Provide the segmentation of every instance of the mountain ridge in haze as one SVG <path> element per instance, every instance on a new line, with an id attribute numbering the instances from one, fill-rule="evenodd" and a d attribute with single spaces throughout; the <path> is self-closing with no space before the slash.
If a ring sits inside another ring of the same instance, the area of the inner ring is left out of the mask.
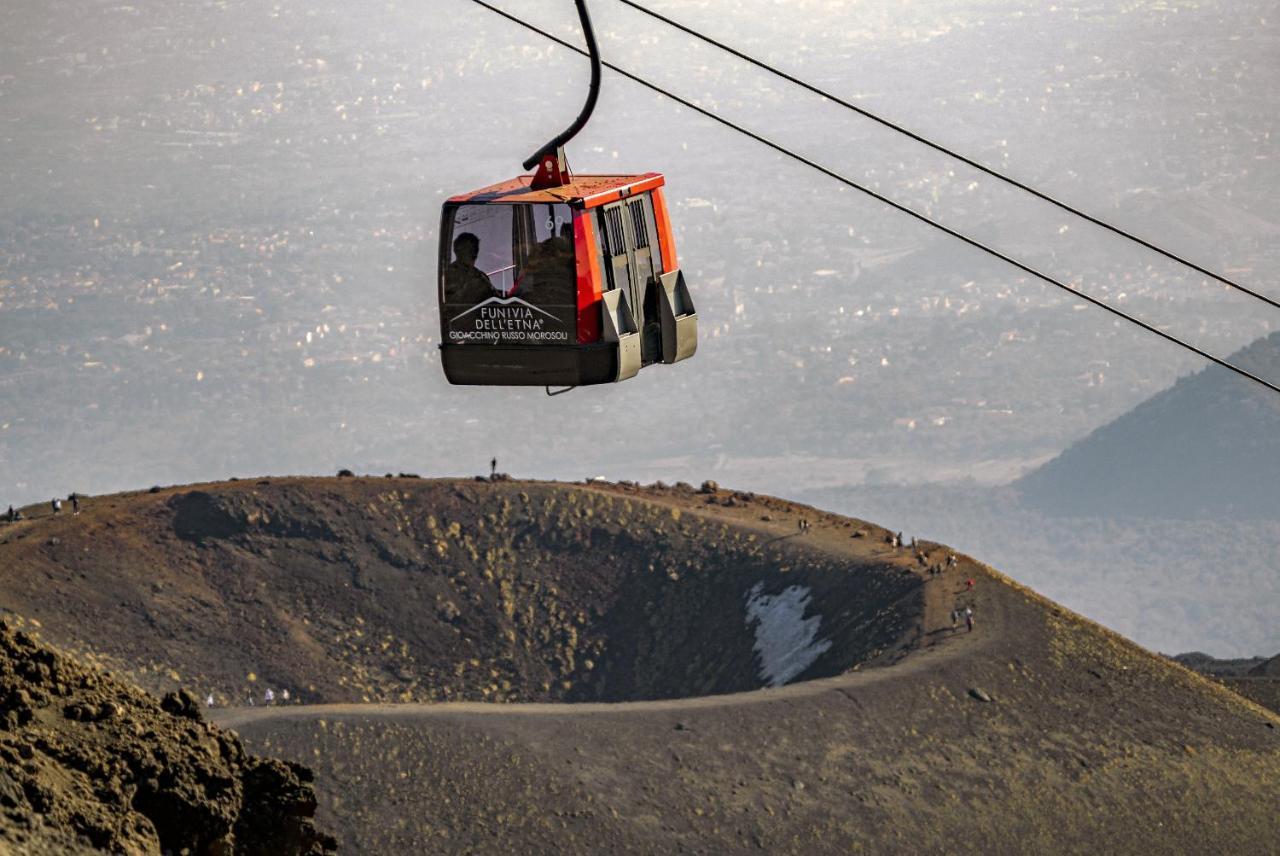
<path id="1" fill-rule="evenodd" d="M 1213 364 L 1188 376 L 1080 440 L 1058 456 L 1014 483 L 1025 502 L 1043 512 L 1064 516 L 1108 516 L 1188 519 L 1273 519 L 1280 516 L 1280 396 Z M 1280 381 L 1280 335 L 1280 331 L 1257 340 L 1227 358 L 1231 363 L 1271 382 Z"/>

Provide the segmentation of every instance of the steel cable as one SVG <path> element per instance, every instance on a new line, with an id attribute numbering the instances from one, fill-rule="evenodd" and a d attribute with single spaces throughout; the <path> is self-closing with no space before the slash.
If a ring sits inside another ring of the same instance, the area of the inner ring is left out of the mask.
<path id="1" fill-rule="evenodd" d="M 900 212 L 943 232 L 1036 278 L 1044 281 L 1207 360 L 1279 394 L 1280 387 L 1252 373 L 1083 292 L 1004 253 L 908 207 L 736 123 L 681 97 L 606 60 L 602 64 L 622 76 L 805 165 Z M 583 56 L 589 56 L 588 52 L 567 41 L 483 0 L 470 1 L 520 26 Z"/>
<path id="2" fill-rule="evenodd" d="M 1118 235 L 1218 282 L 1255 298 L 1280 310 L 1280 302 L 1159 246 L 1120 227 L 1107 222 L 1027 184 L 894 122 L 805 81 L 642 5 L 634 0 L 616 0 L 621 3 L 732 55 L 741 60 L 773 74 L 789 82 L 952 158 L 1086 221 Z"/>

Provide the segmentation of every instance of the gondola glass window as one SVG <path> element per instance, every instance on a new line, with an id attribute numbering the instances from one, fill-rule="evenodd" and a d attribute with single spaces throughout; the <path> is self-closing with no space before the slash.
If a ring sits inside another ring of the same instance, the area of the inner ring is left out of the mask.
<path id="1" fill-rule="evenodd" d="M 571 344 L 576 320 L 576 269 L 573 218 L 568 204 L 487 204 L 458 205 L 446 226 L 450 239 L 442 243 L 443 295 L 448 340 L 454 342 L 487 342 L 495 344 Z"/>

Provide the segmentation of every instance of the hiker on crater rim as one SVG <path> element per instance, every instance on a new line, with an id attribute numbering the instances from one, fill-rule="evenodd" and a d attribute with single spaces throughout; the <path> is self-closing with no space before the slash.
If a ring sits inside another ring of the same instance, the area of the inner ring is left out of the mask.
<path id="1" fill-rule="evenodd" d="M 80 512 L 80 505 L 78 493 L 72 492 L 68 498 L 72 505 L 73 514 L 77 516 Z"/>
<path id="2" fill-rule="evenodd" d="M 62 506 L 62 502 L 60 498 L 55 498 L 51 501 L 52 513 L 58 516 L 61 512 Z"/>
<path id="3" fill-rule="evenodd" d="M 965 611 L 965 619 L 968 632 L 972 632 L 974 628 L 974 612 L 971 606 L 966 606 Z"/>
<path id="4" fill-rule="evenodd" d="M 8 522 L 15 522 L 17 519 L 17 513 L 11 504 L 8 506 L 7 517 Z"/>

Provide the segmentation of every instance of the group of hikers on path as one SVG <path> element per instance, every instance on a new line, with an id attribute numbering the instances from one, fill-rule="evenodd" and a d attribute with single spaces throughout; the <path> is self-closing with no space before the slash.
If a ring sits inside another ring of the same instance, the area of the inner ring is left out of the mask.
<path id="1" fill-rule="evenodd" d="M 949 551 L 944 561 L 933 561 L 928 547 L 918 542 L 915 537 L 911 537 L 909 543 L 917 561 L 925 567 L 930 579 L 941 578 L 947 572 L 960 567 L 960 561 L 955 553 Z M 972 602 L 961 605 L 957 604 L 950 613 L 952 633 L 957 631 L 962 619 L 968 632 L 973 632 L 975 624 L 975 614 Z M 893 549 L 904 549 L 907 545 L 902 532 L 890 532 L 885 540 Z M 956 593 L 972 595 L 976 585 L 976 580 L 971 577 L 964 579 L 964 587 Z"/>
<path id="2" fill-rule="evenodd" d="M 272 688 L 267 688 L 262 694 L 261 705 L 270 706 L 278 704 L 289 704 L 294 702 L 294 698 L 286 687 L 277 694 Z M 214 695 L 211 691 L 205 698 L 205 707 L 210 708 L 215 707 L 217 703 Z M 252 693 L 247 696 L 246 706 L 253 707 L 258 705 Z"/>
<path id="3" fill-rule="evenodd" d="M 79 495 L 73 492 L 66 499 L 71 503 L 73 514 L 80 514 L 80 502 Z M 54 498 L 51 502 L 52 513 L 56 515 L 60 515 L 62 511 L 62 500 L 58 498 Z"/>
<path id="4" fill-rule="evenodd" d="M 10 503 L 4 517 L 5 522 L 13 523 L 26 519 L 25 515 Z M 66 499 L 71 505 L 73 514 L 79 515 L 81 500 L 79 493 L 73 492 Z M 55 497 L 49 502 L 52 515 L 61 515 L 63 507 L 63 499 Z"/>

